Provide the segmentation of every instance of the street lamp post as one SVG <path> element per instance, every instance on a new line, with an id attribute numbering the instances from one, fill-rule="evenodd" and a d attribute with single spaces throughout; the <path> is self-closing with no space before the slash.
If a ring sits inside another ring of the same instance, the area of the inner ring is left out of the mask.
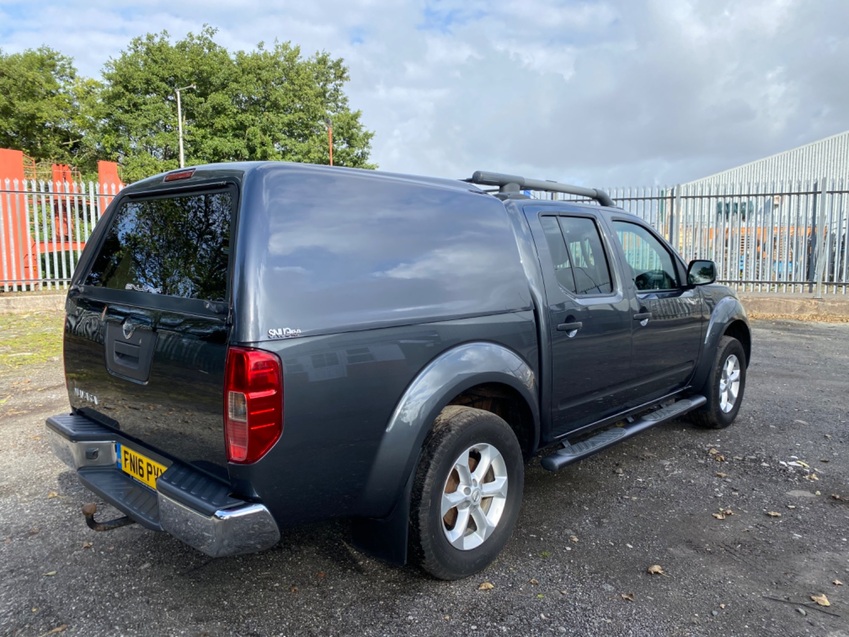
<path id="1" fill-rule="evenodd" d="M 325 122 L 327 129 L 328 136 L 329 156 L 329 165 L 333 167 L 333 137 L 332 120 L 329 118 L 325 118 Z"/>
<path id="2" fill-rule="evenodd" d="M 183 125 L 181 106 L 181 91 L 192 89 L 196 89 L 196 85 L 194 84 L 193 84 L 179 88 L 175 88 L 176 98 L 177 98 L 178 120 L 179 155 L 179 162 L 180 168 L 184 167 Z"/>

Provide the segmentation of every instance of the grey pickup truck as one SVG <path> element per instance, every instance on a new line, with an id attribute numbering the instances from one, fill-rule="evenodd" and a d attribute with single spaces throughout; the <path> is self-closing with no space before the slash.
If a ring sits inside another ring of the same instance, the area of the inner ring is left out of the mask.
<path id="1" fill-rule="evenodd" d="M 207 165 L 169 172 L 128 186 L 114 199 L 86 245 L 67 296 L 63 359 L 71 412 L 47 419 L 53 450 L 92 492 L 125 516 L 97 522 L 96 503 L 83 507 L 88 526 L 102 531 L 133 522 L 171 535 L 213 557 L 269 549 L 290 526 L 333 517 L 350 518 L 353 543 L 371 554 L 395 563 L 414 562 L 435 578 L 456 579 L 478 572 L 494 560 L 513 532 L 521 504 L 525 465 L 535 455 L 552 472 L 660 423 L 684 416 L 702 427 L 731 425 L 741 405 L 752 340 L 745 312 L 732 290 L 718 284 L 711 261 L 684 262 L 650 225 L 618 208 L 603 191 L 482 171 L 462 181 L 298 164 L 261 162 Z"/>

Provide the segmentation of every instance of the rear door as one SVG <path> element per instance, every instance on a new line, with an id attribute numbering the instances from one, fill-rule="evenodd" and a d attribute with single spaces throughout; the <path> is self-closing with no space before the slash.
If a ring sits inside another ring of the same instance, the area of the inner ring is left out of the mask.
<path id="1" fill-rule="evenodd" d="M 108 225 L 84 257 L 69 296 L 65 335 L 65 368 L 72 406 L 165 454 L 191 463 L 215 475 L 224 477 L 226 464 L 222 418 L 222 397 L 228 336 L 229 262 L 231 227 L 237 199 L 237 187 L 218 185 L 123 197 L 100 223 Z"/>
<path id="2" fill-rule="evenodd" d="M 631 383 L 631 311 L 629 299 L 624 296 L 610 259 L 610 248 L 603 238 L 594 215 L 540 212 L 528 215 L 540 258 L 546 295 L 545 311 L 549 321 L 552 436 L 557 436 L 615 413 L 628 401 Z"/>

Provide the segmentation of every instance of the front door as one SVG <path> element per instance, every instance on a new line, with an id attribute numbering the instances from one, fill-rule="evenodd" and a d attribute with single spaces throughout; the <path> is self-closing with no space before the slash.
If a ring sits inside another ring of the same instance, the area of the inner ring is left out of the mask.
<path id="1" fill-rule="evenodd" d="M 682 388 L 690 379 L 699 355 L 703 332 L 708 314 L 700 290 L 685 284 L 683 265 L 657 236 L 643 225 L 624 220 L 614 220 L 613 224 L 622 250 L 626 270 L 630 267 L 634 295 L 632 363 L 638 394 L 646 402 Z"/>

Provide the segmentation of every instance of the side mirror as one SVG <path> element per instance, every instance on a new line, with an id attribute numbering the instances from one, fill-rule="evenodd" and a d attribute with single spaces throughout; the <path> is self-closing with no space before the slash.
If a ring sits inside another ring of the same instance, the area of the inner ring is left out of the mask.
<path id="1" fill-rule="evenodd" d="M 709 284 L 715 282 L 716 278 L 716 266 L 714 262 L 709 260 L 694 260 L 689 263 L 687 275 L 689 285 L 696 286 Z"/>

